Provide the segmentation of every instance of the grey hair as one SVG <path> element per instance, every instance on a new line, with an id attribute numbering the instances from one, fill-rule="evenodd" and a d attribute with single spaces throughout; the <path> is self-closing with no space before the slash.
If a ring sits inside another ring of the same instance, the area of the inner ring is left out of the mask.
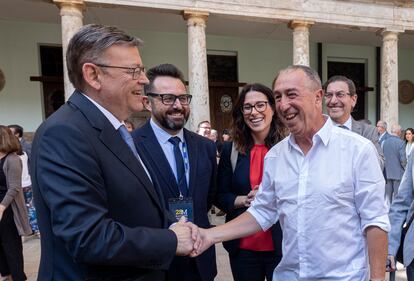
<path id="1" fill-rule="evenodd" d="M 66 56 L 67 66 L 69 78 L 76 89 L 83 90 L 84 84 L 82 69 L 83 65 L 88 62 L 94 63 L 98 63 L 102 53 L 113 45 L 138 46 L 142 45 L 142 41 L 135 37 L 128 35 L 123 31 L 115 27 L 96 24 L 90 24 L 82 27 L 71 39 L 68 46 Z"/>
<path id="2" fill-rule="evenodd" d="M 379 123 L 379 127 L 380 126 L 386 130 L 387 128 L 387 123 L 384 121 L 380 120 L 377 122 L 377 126 Z"/>
<path id="3" fill-rule="evenodd" d="M 340 75 L 337 75 L 330 77 L 328 80 L 323 86 L 324 91 L 326 91 L 328 86 L 332 83 L 335 82 L 342 82 L 346 83 L 348 87 L 349 93 L 351 96 L 356 95 L 356 87 L 353 81 L 350 79 L 344 76 Z"/>
<path id="4" fill-rule="evenodd" d="M 292 65 L 285 68 L 283 69 L 278 72 L 274 80 L 273 79 L 272 87 L 274 90 L 275 83 L 279 76 L 283 73 L 299 70 L 303 71 L 305 74 L 309 79 L 312 84 L 313 88 L 313 90 L 318 90 L 322 88 L 321 80 L 317 72 L 310 67 L 303 65 Z"/>
<path id="5" fill-rule="evenodd" d="M 401 127 L 399 124 L 393 124 L 391 127 L 391 133 L 399 136 L 401 133 L 402 128 Z"/>

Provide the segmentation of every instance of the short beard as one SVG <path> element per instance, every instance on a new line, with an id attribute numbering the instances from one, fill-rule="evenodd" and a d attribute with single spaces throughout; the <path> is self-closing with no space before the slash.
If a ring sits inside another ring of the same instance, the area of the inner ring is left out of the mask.
<path id="1" fill-rule="evenodd" d="M 181 130 L 184 126 L 188 120 L 189 116 L 189 113 L 186 114 L 188 115 L 184 115 L 184 121 L 179 123 L 176 123 L 170 120 L 166 117 L 161 119 L 160 122 L 161 120 L 160 124 L 165 128 L 175 131 Z M 176 111 L 172 111 L 174 112 L 169 112 L 165 114 L 173 113 Z"/>

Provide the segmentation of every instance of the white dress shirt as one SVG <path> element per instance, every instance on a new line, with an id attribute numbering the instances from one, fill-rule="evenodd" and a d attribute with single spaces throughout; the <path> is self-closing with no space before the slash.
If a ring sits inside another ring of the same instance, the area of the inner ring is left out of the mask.
<path id="1" fill-rule="evenodd" d="M 343 126 L 341 127 L 349 130 L 352 130 L 352 116 L 349 116 L 349 117 L 345 123 L 343 124 L 336 123 L 336 122 L 331 119 L 332 123 L 336 126 Z"/>
<path id="2" fill-rule="evenodd" d="M 177 179 L 177 173 L 176 162 L 174 154 L 174 145 L 168 141 L 170 138 L 175 136 L 179 137 L 181 141 L 179 146 L 182 154 L 183 154 L 183 146 L 185 142 L 183 130 L 182 128 L 176 135 L 172 135 L 167 132 L 160 127 L 154 122 L 152 118 L 150 120 L 150 124 L 159 143 L 164 153 L 176 179 Z M 189 170 L 190 168 L 188 164 L 189 159 L 183 155 L 183 159 L 185 163 L 185 170 L 187 183 L 187 187 L 189 184 Z"/>
<path id="3" fill-rule="evenodd" d="M 321 280 L 362 281 L 368 277 L 368 257 L 365 230 L 368 226 L 376 225 L 385 231 L 389 231 L 388 209 L 384 199 L 384 180 L 372 142 L 350 131 L 335 126 L 328 117 L 325 125 L 313 136 L 313 146 L 305 156 L 291 135 L 272 148 L 265 157 L 262 183 L 254 201 L 248 210 L 264 230 L 268 229 L 279 219 L 283 232 L 282 260 L 274 271 L 273 280 L 293 281 L 298 280 Z"/>

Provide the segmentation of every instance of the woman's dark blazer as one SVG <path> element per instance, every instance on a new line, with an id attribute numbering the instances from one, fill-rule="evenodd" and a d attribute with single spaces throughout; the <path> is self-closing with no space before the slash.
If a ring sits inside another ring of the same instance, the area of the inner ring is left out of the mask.
<path id="1" fill-rule="evenodd" d="M 234 172 L 234 174 L 231 163 L 231 158 L 232 142 L 224 142 L 222 151 L 218 167 L 217 182 L 217 196 L 215 205 L 226 213 L 226 222 L 235 218 L 247 210 L 247 208 L 234 208 L 234 202 L 237 196 L 242 195 L 246 195 L 251 191 L 250 180 L 250 150 L 244 155 L 239 152 L 236 165 Z M 278 221 L 271 229 L 274 246 L 277 254 L 281 255 L 282 232 Z M 237 254 L 239 247 L 239 239 L 223 242 L 224 247 L 229 253 L 229 255 L 233 255 Z"/>

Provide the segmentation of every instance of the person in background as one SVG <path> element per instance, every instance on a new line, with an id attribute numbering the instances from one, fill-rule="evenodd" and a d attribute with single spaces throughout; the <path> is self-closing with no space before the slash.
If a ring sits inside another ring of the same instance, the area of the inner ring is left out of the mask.
<path id="1" fill-rule="evenodd" d="M 128 132 L 129 132 L 131 133 L 135 128 L 134 124 L 130 121 L 129 120 L 125 120 L 124 122 L 125 124 L 126 129 L 127 127 Z"/>
<path id="2" fill-rule="evenodd" d="M 218 133 L 217 130 L 213 129 L 211 130 L 210 139 L 215 143 L 217 150 L 217 157 L 220 158 L 221 151 L 222 149 L 222 145 L 223 145 L 221 141 L 220 141 L 218 137 Z"/>
<path id="3" fill-rule="evenodd" d="M 344 76 L 336 75 L 329 78 L 327 82 L 323 85 L 325 105 L 326 104 L 327 113 L 335 126 L 352 131 L 370 140 L 374 145 L 378 153 L 378 158 L 382 170 L 384 167 L 384 157 L 382 149 L 378 141 L 378 133 L 375 127 L 354 119 L 351 114 L 357 102 L 358 97 L 356 91 L 355 83 L 350 79 Z"/>
<path id="4" fill-rule="evenodd" d="M 30 174 L 29 173 L 29 160 L 28 156 L 26 152 L 20 149 L 17 153 L 21 160 L 22 164 L 22 178 L 21 178 L 26 207 L 27 209 L 29 222 L 32 230 L 33 235 L 39 236 L 39 230 L 37 221 L 37 217 L 36 210 L 34 206 L 32 187 Z"/>
<path id="5" fill-rule="evenodd" d="M 10 276 L 15 281 L 22 281 L 28 279 L 24 273 L 23 250 L 21 236 L 30 235 L 32 231 L 29 224 L 27 214 L 21 183 L 22 167 L 21 161 L 16 152 L 20 150 L 20 143 L 7 126 L 0 125 L 0 273 L 4 280 L 8 280 L 3 277 Z"/>
<path id="6" fill-rule="evenodd" d="M 248 84 L 243 87 L 232 111 L 233 123 L 232 122 L 233 142 L 224 143 L 218 170 L 218 190 L 216 204 L 220 209 L 227 213 L 226 222 L 235 218 L 247 210 L 254 198 L 262 179 L 264 157 L 270 148 L 285 137 L 285 127 L 275 113 L 275 103 L 272 90 L 262 84 Z M 272 280 L 273 270 L 281 259 L 282 254 L 281 245 L 283 236 L 278 222 L 269 229 L 244 238 L 223 242 L 223 245 L 228 252 L 234 281 L 255 281 Z M 232 158 L 237 157 L 237 160 Z"/>
<path id="7" fill-rule="evenodd" d="M 209 121 L 205 120 L 203 121 L 201 121 L 198 125 L 197 132 L 198 134 L 208 138 L 210 138 L 211 132 L 211 125 Z"/>
<path id="8" fill-rule="evenodd" d="M 406 146 L 405 148 L 406 154 L 407 160 L 411 154 L 414 148 L 414 129 L 412 128 L 407 128 L 405 131 L 405 135 Z"/>
<path id="9" fill-rule="evenodd" d="M 379 139 L 378 141 L 381 146 L 385 140 L 391 136 L 387 131 L 387 126 L 388 126 L 386 122 L 381 120 L 379 120 L 376 127 L 378 132 Z"/>
<path id="10" fill-rule="evenodd" d="M 31 143 L 26 140 L 25 139 L 23 136 L 24 131 L 22 126 L 15 124 L 11 125 L 8 125 L 8 126 L 11 130 L 13 134 L 17 137 L 20 142 L 22 149 L 27 155 L 30 161 L 31 153 Z"/>
<path id="11" fill-rule="evenodd" d="M 231 141 L 231 135 L 228 129 L 223 129 L 222 136 L 222 138 L 223 142 Z"/>
<path id="12" fill-rule="evenodd" d="M 389 242 L 388 245 L 388 265 L 387 269 L 390 271 L 396 271 L 396 266 L 395 257 L 396 257 L 401 241 L 401 234 L 403 225 L 411 221 L 411 225 L 407 230 L 404 241 L 403 252 L 403 263 L 406 268 L 407 281 L 414 281 L 414 223 L 412 222 L 414 214 L 414 157 L 409 157 L 406 169 L 400 184 L 398 192 L 392 203 L 389 214 L 389 219 L 391 223 L 391 230 L 388 235 Z"/>
<path id="13" fill-rule="evenodd" d="M 405 151 L 405 142 L 400 138 L 401 132 L 401 126 L 394 124 L 391 127 L 391 134 L 382 142 L 382 146 L 385 158 L 385 168 L 384 173 L 386 181 L 385 192 L 386 197 L 388 205 L 390 206 L 393 199 L 397 194 L 401 179 L 404 173 L 407 162 Z"/>

